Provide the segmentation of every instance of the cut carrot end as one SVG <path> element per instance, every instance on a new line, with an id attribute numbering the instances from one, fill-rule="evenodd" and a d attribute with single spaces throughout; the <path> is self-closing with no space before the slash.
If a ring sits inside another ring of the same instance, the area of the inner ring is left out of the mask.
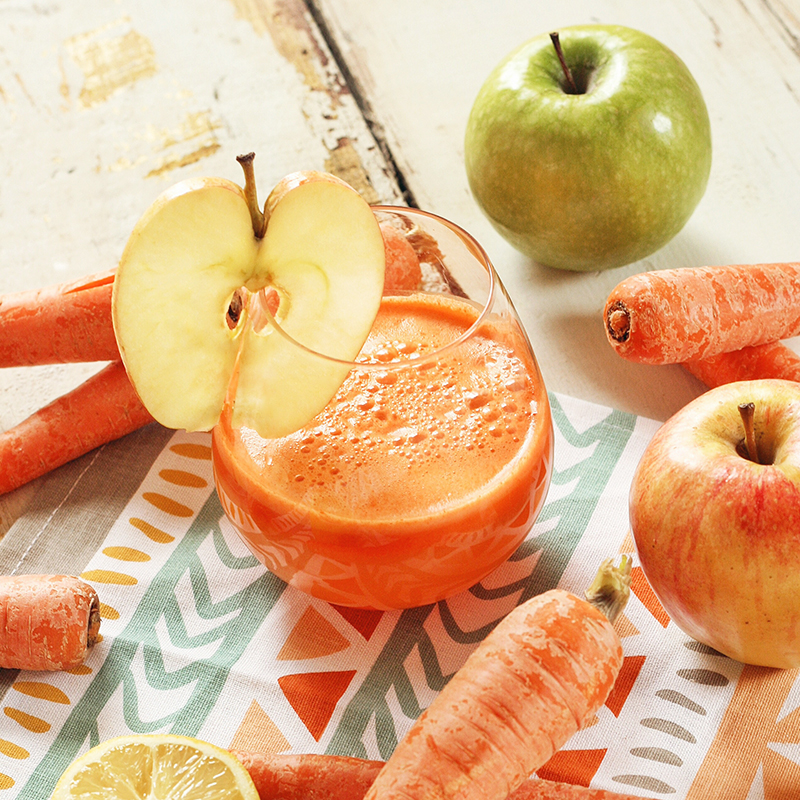
<path id="1" fill-rule="evenodd" d="M 630 332 L 630 313 L 623 303 L 617 301 L 609 310 L 606 316 L 608 333 L 614 341 L 620 342 L 624 342 L 628 339 Z"/>

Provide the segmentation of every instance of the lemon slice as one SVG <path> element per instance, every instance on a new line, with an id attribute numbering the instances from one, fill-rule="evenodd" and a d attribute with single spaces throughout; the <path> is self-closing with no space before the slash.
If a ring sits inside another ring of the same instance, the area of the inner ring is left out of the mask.
<path id="1" fill-rule="evenodd" d="M 209 743 L 185 736 L 162 734 L 120 736 L 103 742 L 76 759 L 61 776 L 52 795 L 52 800 L 156 800 L 259 800 L 259 796 L 247 770 L 232 753 Z"/>

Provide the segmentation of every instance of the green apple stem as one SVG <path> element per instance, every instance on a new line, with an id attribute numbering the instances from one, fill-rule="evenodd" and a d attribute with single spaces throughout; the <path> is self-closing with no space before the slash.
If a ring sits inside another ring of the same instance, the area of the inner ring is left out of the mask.
<path id="1" fill-rule="evenodd" d="M 585 596 L 588 602 L 602 612 L 612 624 L 619 616 L 627 603 L 630 593 L 632 559 L 627 555 L 623 555 L 618 567 L 613 564 L 613 559 L 606 559 L 601 565 L 592 583 L 586 591 Z"/>
<path id="2" fill-rule="evenodd" d="M 237 161 L 241 166 L 244 172 L 245 178 L 245 183 L 244 192 L 251 218 L 255 236 L 259 239 L 263 238 L 266 230 L 267 220 L 265 213 L 260 210 L 258 206 L 255 178 L 253 163 L 255 156 L 254 152 L 236 156 Z"/>
<path id="3" fill-rule="evenodd" d="M 754 418 L 755 406 L 752 401 L 747 403 L 741 403 L 737 406 L 742 419 L 745 435 L 744 442 L 746 453 L 748 458 L 755 463 L 760 463 L 754 428 Z"/>
<path id="4" fill-rule="evenodd" d="M 564 73 L 568 88 L 566 93 L 573 94 L 580 94 L 576 84 L 571 70 L 567 64 L 563 52 L 558 32 L 551 32 L 550 37 Z"/>

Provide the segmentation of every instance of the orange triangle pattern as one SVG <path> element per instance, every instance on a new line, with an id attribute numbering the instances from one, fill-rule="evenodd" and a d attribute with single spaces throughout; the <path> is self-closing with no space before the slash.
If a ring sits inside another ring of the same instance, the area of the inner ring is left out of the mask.
<path id="1" fill-rule="evenodd" d="M 763 768 L 764 796 L 765 800 L 796 800 L 800 795 L 800 765 L 767 748 L 764 755 Z"/>
<path id="2" fill-rule="evenodd" d="M 335 710 L 337 704 L 356 674 L 356 670 L 334 672 L 304 673 L 283 676 L 277 681 L 287 700 L 316 741 L 320 739 Z"/>
<path id="3" fill-rule="evenodd" d="M 623 612 L 616 620 L 614 623 L 614 628 L 620 638 L 624 638 L 637 635 L 641 632 Z"/>
<path id="4" fill-rule="evenodd" d="M 606 754 L 607 749 L 577 750 L 562 750 L 554 754 L 548 762 L 535 773 L 540 779 L 567 783 L 584 787 L 588 787 L 598 770 Z"/>
<path id="5" fill-rule="evenodd" d="M 261 707 L 257 701 L 253 699 L 230 744 L 228 749 L 265 753 L 269 754 L 282 752 L 290 749 L 290 743 L 272 720 Z"/>
<path id="6" fill-rule="evenodd" d="M 330 606 L 341 615 L 346 620 L 368 641 L 382 618 L 384 611 L 354 608 L 336 605 Z"/>
<path id="7" fill-rule="evenodd" d="M 632 568 L 631 577 L 631 589 L 637 597 L 659 623 L 666 629 L 671 619 L 659 601 L 646 578 L 643 569 L 637 566 Z"/>
<path id="8" fill-rule="evenodd" d="M 617 718 L 618 717 L 634 685 L 640 671 L 645 662 L 645 655 L 625 657 L 613 688 L 607 699 L 605 704 Z"/>
<path id="9" fill-rule="evenodd" d="M 628 529 L 619 550 L 620 553 L 635 553 L 636 551 L 635 543 L 632 535 L 632 531 Z"/>
<path id="10" fill-rule="evenodd" d="M 350 642 L 318 611 L 310 605 L 295 625 L 277 656 L 277 660 L 299 660 L 310 659 L 330 655 L 346 649 L 350 646 Z"/>

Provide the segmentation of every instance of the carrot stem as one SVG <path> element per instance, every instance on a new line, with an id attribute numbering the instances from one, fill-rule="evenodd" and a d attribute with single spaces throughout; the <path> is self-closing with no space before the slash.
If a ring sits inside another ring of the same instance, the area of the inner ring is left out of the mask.
<path id="1" fill-rule="evenodd" d="M 629 556 L 623 554 L 619 567 L 615 566 L 612 559 L 605 560 L 601 565 L 594 579 L 585 593 L 586 600 L 603 613 L 606 618 L 613 624 L 626 606 L 630 593 L 631 573 L 632 563 Z"/>
<path id="2" fill-rule="evenodd" d="M 68 575 L 22 575 L 18 576 L 0 576 L 0 667 L 10 669 L 41 670 L 67 670 L 80 665 L 99 637 L 99 598 L 93 587 L 76 577 Z"/>
<path id="3" fill-rule="evenodd" d="M 110 364 L 76 388 L 36 412 L 19 424 L 0 434 L 0 494 L 10 491 L 104 444 L 134 431 L 153 421 L 136 394 L 120 361 Z"/>

